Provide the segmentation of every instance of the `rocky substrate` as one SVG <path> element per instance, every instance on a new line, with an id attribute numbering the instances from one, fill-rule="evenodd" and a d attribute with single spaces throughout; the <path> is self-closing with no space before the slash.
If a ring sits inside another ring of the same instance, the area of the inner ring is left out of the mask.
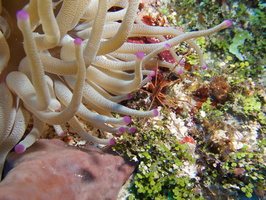
<path id="1" fill-rule="evenodd" d="M 136 166 L 136 163 L 128 161 L 117 155 L 109 149 L 100 149 L 90 145 L 83 148 L 79 147 L 72 147 L 65 145 L 65 143 L 56 139 L 51 140 L 41 139 L 33 145 L 22 154 L 18 154 L 14 152 L 9 154 L 6 162 L 4 178 L 0 185 L 0 200 L 23 200 L 27 199 L 50 200 L 57 200 L 61 199 L 68 200 L 72 200 L 76 199 L 83 200 L 116 200 L 120 189 L 129 178 Z"/>

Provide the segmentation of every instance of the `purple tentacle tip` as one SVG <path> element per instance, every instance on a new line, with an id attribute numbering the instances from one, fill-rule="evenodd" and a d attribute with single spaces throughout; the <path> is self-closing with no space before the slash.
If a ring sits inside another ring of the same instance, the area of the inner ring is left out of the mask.
<path id="1" fill-rule="evenodd" d="M 15 146 L 15 152 L 19 154 L 23 153 L 25 150 L 26 150 L 24 145 L 20 144 L 19 144 Z"/>
<path id="2" fill-rule="evenodd" d="M 179 75 L 183 73 L 183 70 L 181 67 L 179 69 L 178 67 L 177 74 L 179 74 Z"/>
<path id="3" fill-rule="evenodd" d="M 130 127 L 129 130 L 130 133 L 135 133 L 136 132 L 136 128 L 134 127 Z"/>
<path id="4" fill-rule="evenodd" d="M 167 43 L 164 45 L 166 49 L 170 49 L 172 47 Z"/>
<path id="5" fill-rule="evenodd" d="M 124 133 L 126 129 L 124 128 L 126 127 L 119 127 L 118 130 L 119 133 Z"/>
<path id="6" fill-rule="evenodd" d="M 126 125 L 130 123 L 131 122 L 131 118 L 128 116 L 124 116 L 124 121 L 126 124 Z M 121 128 L 121 127 L 120 126 L 120 128 Z"/>
<path id="7" fill-rule="evenodd" d="M 68 134 L 67 133 L 66 131 L 64 132 L 58 133 L 59 138 L 60 137 L 62 137 Z"/>
<path id="8" fill-rule="evenodd" d="M 115 139 L 113 138 L 111 138 L 109 142 L 110 147 L 111 146 L 114 146 L 115 144 Z"/>
<path id="9" fill-rule="evenodd" d="M 16 15 L 18 20 L 28 20 L 29 16 L 29 15 L 26 11 L 22 10 L 18 10 L 20 11 L 17 11 Z"/>
<path id="10" fill-rule="evenodd" d="M 151 79 L 152 81 L 153 77 L 149 75 L 147 76 L 150 81 Z"/>
<path id="11" fill-rule="evenodd" d="M 80 38 L 75 38 L 74 43 L 74 44 L 79 45 L 83 44 L 82 43 L 82 39 Z"/>
<path id="12" fill-rule="evenodd" d="M 158 116 L 159 115 L 159 111 L 156 109 L 153 110 L 154 116 Z"/>
<path id="13" fill-rule="evenodd" d="M 138 51 L 136 54 L 137 59 L 143 59 L 145 55 L 144 52 Z"/>
<path id="14" fill-rule="evenodd" d="M 128 100 L 132 98 L 132 95 L 131 94 L 127 94 L 127 98 Z"/>
<path id="15" fill-rule="evenodd" d="M 228 27 L 232 25 L 232 21 L 230 20 L 225 20 L 226 27 Z"/>
<path id="16" fill-rule="evenodd" d="M 204 70 L 206 70 L 208 66 L 207 65 L 203 65 L 202 68 Z"/>
<path id="17" fill-rule="evenodd" d="M 183 60 L 182 59 L 179 63 L 180 66 L 184 66 L 185 65 L 185 61 Z"/>

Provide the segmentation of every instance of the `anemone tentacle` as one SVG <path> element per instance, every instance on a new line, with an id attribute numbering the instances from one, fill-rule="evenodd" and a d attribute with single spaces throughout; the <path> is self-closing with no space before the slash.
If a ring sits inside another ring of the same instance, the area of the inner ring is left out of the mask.
<path id="1" fill-rule="evenodd" d="M 43 110 L 47 108 L 50 102 L 50 94 L 44 76 L 44 72 L 42 63 L 39 56 L 34 38 L 30 25 L 29 17 L 28 13 L 22 10 L 21 10 L 17 12 L 17 24 L 23 35 L 24 39 L 24 48 L 27 55 L 29 59 L 31 72 L 32 76 L 31 76 L 33 84 L 35 89 L 36 95 L 36 100 L 37 98 L 35 105 L 38 110 Z"/>
<path id="2" fill-rule="evenodd" d="M 5 161 L 7 155 L 19 141 L 20 141 L 24 134 L 28 125 L 30 118 L 30 113 L 20 106 L 19 107 L 17 110 L 17 113 L 15 118 L 14 125 L 12 128 L 12 130 L 9 135 L 5 140 L 0 146 L 0 171 L 2 172 Z M 1 179 L 1 174 L 0 177 Z"/>
<path id="3" fill-rule="evenodd" d="M 0 52 L 0 75 L 4 69 L 7 65 L 8 62 L 10 58 L 10 50 L 5 37 L 1 31 L 0 32 L 0 47 L 1 45 Z"/>
<path id="4" fill-rule="evenodd" d="M 2 82 L 1 84 L 0 82 L 0 90 L 3 95 L 0 96 L 0 147 L 2 143 L 3 143 L 10 133 L 10 130 L 11 132 L 15 120 L 16 114 L 16 107 L 13 105 L 14 103 L 13 97 L 6 84 L 7 83 Z"/>

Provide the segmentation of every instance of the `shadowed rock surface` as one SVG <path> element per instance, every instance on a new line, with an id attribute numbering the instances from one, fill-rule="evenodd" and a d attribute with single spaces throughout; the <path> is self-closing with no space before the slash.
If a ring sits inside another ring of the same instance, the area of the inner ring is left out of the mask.
<path id="1" fill-rule="evenodd" d="M 115 200 L 121 187 L 128 179 L 136 167 L 135 163 L 127 161 L 123 158 L 92 146 L 88 146 L 85 148 L 70 147 L 65 145 L 62 141 L 54 139 L 55 140 L 39 140 L 22 154 L 10 153 L 7 159 L 7 165 L 14 167 L 8 173 L 2 182 L 0 182 L 0 200 L 23 200 L 27 199 L 34 200 L 95 200 Z"/>

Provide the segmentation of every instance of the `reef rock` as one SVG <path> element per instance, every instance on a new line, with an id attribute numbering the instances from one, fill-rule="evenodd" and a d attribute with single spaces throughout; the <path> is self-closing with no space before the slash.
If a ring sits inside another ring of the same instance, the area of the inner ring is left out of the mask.
<path id="1" fill-rule="evenodd" d="M 92 146 L 88 146 L 84 148 L 72 147 L 66 146 L 61 140 L 39 140 L 22 154 L 18 154 L 13 152 L 8 155 L 7 161 L 7 165 L 13 167 L 0 184 L 0 200 L 23 200 L 27 199 L 34 200 L 110 200 L 115 200 L 121 187 L 128 179 L 136 167 L 135 163 L 127 161 L 121 157 Z"/>

